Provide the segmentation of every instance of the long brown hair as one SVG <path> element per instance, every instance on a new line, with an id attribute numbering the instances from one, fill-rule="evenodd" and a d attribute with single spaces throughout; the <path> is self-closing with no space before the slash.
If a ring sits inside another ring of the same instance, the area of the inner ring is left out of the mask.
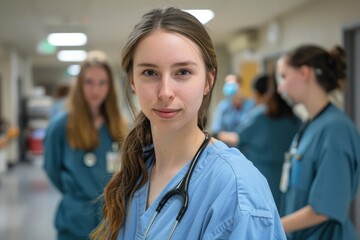
<path id="1" fill-rule="evenodd" d="M 70 92 L 68 108 L 69 112 L 69 118 L 67 124 L 67 138 L 70 146 L 75 149 L 92 150 L 98 146 L 99 140 L 97 131 L 93 123 L 91 114 L 83 92 L 84 74 L 86 69 L 91 66 L 101 66 L 106 72 L 109 79 L 109 91 L 104 101 L 100 107 L 100 111 L 103 116 L 108 127 L 110 134 L 113 139 L 121 144 L 125 137 L 127 127 L 119 109 L 118 102 L 118 97 L 115 89 L 114 78 L 108 58 L 103 52 L 97 51 L 90 51 L 87 58 L 82 64 L 80 72 L 73 87 Z"/>
<path id="2" fill-rule="evenodd" d="M 122 151 L 122 163 L 120 172 L 114 175 L 112 179 L 107 186 L 104 193 L 105 204 L 103 210 L 104 213 L 102 222 L 92 235 L 92 239 L 104 239 L 115 240 L 125 220 L 127 205 L 135 191 L 145 184 L 148 178 L 145 161 L 149 158 L 149 154 L 144 157 L 144 148 L 152 143 L 151 129 L 149 121 L 141 111 L 136 117 L 134 127 L 130 132 L 124 143 Z M 155 9 L 145 14 L 130 35 L 122 53 L 122 68 L 126 72 L 127 76 L 125 83 L 127 91 L 126 96 L 131 109 L 136 110 L 131 100 L 131 90 L 130 83 L 133 77 L 133 59 L 138 43 L 150 33 L 159 29 L 165 29 L 166 31 L 176 33 L 186 37 L 192 41 L 198 46 L 205 64 L 207 75 L 207 80 L 210 86 L 210 92 L 204 96 L 203 101 L 198 113 L 198 126 L 202 129 L 206 128 L 207 118 L 207 113 L 211 98 L 213 86 L 210 82 L 211 81 L 210 74 L 214 74 L 214 84 L 216 80 L 217 62 L 214 47 L 210 37 L 202 24 L 194 17 L 188 13 L 176 8 L 168 8 L 164 9 Z"/>

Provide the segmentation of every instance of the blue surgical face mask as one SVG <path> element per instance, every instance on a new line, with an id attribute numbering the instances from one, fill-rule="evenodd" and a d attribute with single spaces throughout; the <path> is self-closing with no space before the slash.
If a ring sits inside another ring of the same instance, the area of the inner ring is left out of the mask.
<path id="1" fill-rule="evenodd" d="M 238 84 L 234 82 L 228 82 L 224 84 L 223 88 L 223 92 L 226 97 L 230 97 L 235 95 L 237 93 L 238 89 Z"/>

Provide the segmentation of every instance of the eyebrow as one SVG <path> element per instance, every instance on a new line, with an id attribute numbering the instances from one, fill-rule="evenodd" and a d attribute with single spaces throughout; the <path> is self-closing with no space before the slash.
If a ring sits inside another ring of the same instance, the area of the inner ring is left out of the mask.
<path id="1" fill-rule="evenodd" d="M 179 62 L 172 65 L 172 67 L 186 66 L 191 65 L 197 66 L 197 63 L 196 63 L 192 61 L 187 61 L 183 62 Z M 157 67 L 157 65 L 156 64 L 148 63 L 140 63 L 135 66 L 140 67 Z"/>

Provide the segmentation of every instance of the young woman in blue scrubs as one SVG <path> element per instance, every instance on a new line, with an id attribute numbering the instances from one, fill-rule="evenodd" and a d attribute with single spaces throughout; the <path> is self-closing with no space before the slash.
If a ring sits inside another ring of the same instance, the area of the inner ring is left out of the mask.
<path id="1" fill-rule="evenodd" d="M 112 176 L 116 155 L 123 140 L 126 126 L 118 107 L 118 100 L 114 84 L 114 78 L 109 61 L 104 53 L 97 51 L 93 51 L 88 53 L 88 57 L 82 64 L 81 69 L 71 93 L 69 101 L 69 110 L 56 115 L 49 124 L 44 142 L 44 168 L 50 180 L 62 194 L 62 199 L 57 211 L 55 223 L 59 240 L 76 240 L 89 239 L 89 234 L 100 223 L 102 216 L 100 203 L 97 199 Z"/>
<path id="2" fill-rule="evenodd" d="M 340 110 L 328 101 L 328 93 L 338 87 L 339 77 L 344 77 L 344 70 L 338 59 L 319 47 L 310 45 L 305 45 L 297 48 L 282 57 L 278 63 L 278 72 L 281 79 L 279 84 L 278 91 L 286 95 L 296 103 L 302 103 L 306 108 L 309 114 L 309 119 L 300 129 L 295 137 L 284 164 L 281 183 L 281 188 L 285 193 L 285 202 L 282 212 L 285 216 L 281 219 L 285 230 L 288 234 L 288 239 L 295 240 L 325 239 L 330 240 L 357 240 L 355 229 L 349 217 L 350 205 L 357 192 L 359 180 L 360 148 L 360 134 L 349 118 Z"/>
<path id="3" fill-rule="evenodd" d="M 93 235 L 93 239 L 125 240 L 132 239 L 226 239 L 242 240 L 249 239 L 285 239 L 279 216 L 266 180 L 252 164 L 236 149 L 229 148 L 223 143 L 214 139 L 205 131 L 207 112 L 216 78 L 217 68 L 216 56 L 211 39 L 202 24 L 194 17 L 188 13 L 176 8 L 155 9 L 145 14 L 130 35 L 123 50 L 122 67 L 127 74 L 126 84 L 128 88 L 128 93 L 134 92 L 138 100 L 141 110 L 136 118 L 134 127 L 130 132 L 123 145 L 121 171 L 112 178 L 105 191 L 104 217 L 102 223 Z M 186 175 L 187 170 L 193 170 L 189 180 L 181 183 L 189 183 L 187 191 L 180 187 L 182 195 L 176 195 L 169 198 L 156 215 L 159 203 L 169 191 L 178 185 Z M 183 215 L 176 225 L 176 220 L 181 207 L 187 205 Z M 197 164 L 190 168 L 195 158 Z M 189 198 L 183 202 L 187 193 Z"/>

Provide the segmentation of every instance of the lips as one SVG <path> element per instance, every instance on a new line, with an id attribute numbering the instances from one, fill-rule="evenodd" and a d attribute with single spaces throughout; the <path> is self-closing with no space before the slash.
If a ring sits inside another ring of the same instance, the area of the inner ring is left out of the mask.
<path id="1" fill-rule="evenodd" d="M 168 119 L 170 119 L 176 117 L 176 115 L 181 111 L 177 109 L 154 109 L 155 114 L 161 118 Z"/>

